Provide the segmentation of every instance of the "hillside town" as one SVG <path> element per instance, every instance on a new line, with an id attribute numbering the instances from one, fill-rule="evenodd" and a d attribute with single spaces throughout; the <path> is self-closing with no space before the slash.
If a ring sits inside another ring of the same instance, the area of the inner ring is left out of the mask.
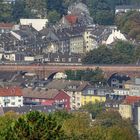
<path id="1" fill-rule="evenodd" d="M 8 23 L 0 23 L 0 57 L 1 63 L 26 64 L 30 64 L 34 62 L 45 63 L 77 63 L 81 64 L 81 60 L 86 53 L 97 48 L 101 45 L 106 45 L 111 48 L 117 40 L 126 41 L 130 39 L 126 34 L 121 33 L 121 31 L 117 29 L 115 25 L 110 26 L 98 25 L 94 24 L 93 20 L 90 16 L 88 8 L 85 4 L 81 3 L 76 3 L 68 8 L 67 15 L 62 16 L 62 18 L 54 25 L 47 25 L 49 20 L 45 19 L 20 19 L 20 22 L 18 24 Z M 116 7 L 116 14 L 121 14 L 119 13 L 125 12 L 125 7 Z M 136 45 L 140 43 L 133 40 Z"/>
<path id="2" fill-rule="evenodd" d="M 140 2 L 132 3 L 121 1 L 109 7 L 106 2 L 93 0 L 79 0 L 75 1 L 71 0 L 63 0 L 58 2 L 47 0 L 37 0 L 35 4 L 33 0 L 2 0 L 0 3 L 0 9 L 5 5 L 5 11 L 12 6 L 12 16 L 8 13 L 5 14 L 0 11 L 0 139 L 5 140 L 57 140 L 140 140 L 140 73 L 139 69 L 140 65 Z M 129 73 L 125 70 L 121 74 L 122 67 L 127 65 L 138 68 Z M 111 66 L 115 66 L 119 66 L 113 74 L 111 70 L 107 72 Z M 59 66 L 66 67 L 61 71 L 56 69 L 52 66 Z M 103 71 L 99 66 L 106 66 Z M 68 69 L 67 66 L 73 66 L 73 69 Z M 28 67 L 22 70 L 22 66 Z M 83 69 L 79 66 L 87 66 Z M 94 11 L 97 14 L 93 15 Z M 44 4 L 47 8 L 45 10 Z M 97 6 L 94 5 L 96 2 Z"/>

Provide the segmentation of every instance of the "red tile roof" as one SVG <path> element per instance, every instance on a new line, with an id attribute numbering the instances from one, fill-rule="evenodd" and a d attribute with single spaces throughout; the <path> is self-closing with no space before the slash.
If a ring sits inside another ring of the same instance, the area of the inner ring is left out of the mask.
<path id="1" fill-rule="evenodd" d="M 131 104 L 135 103 L 136 102 L 140 101 L 140 97 L 138 96 L 127 96 L 124 101 L 124 103 Z"/>
<path id="2" fill-rule="evenodd" d="M 0 23 L 0 28 L 3 29 L 12 29 L 14 25 L 15 24 L 9 23 Z"/>
<path id="3" fill-rule="evenodd" d="M 4 97 L 7 96 L 23 96 L 22 91 L 20 87 L 9 87 L 5 88 L 0 88 L 0 96 Z"/>
<path id="4" fill-rule="evenodd" d="M 76 17 L 78 16 L 70 15 L 66 15 L 65 17 L 68 21 L 69 23 L 73 25 L 74 24 L 76 24 L 78 18 Z"/>

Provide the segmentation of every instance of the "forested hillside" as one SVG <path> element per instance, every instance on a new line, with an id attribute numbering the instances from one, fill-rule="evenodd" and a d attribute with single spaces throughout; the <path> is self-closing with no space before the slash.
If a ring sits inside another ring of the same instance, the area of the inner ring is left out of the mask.
<path id="1" fill-rule="evenodd" d="M 19 21 L 20 18 L 49 18 L 49 19 L 53 17 L 57 20 L 63 15 L 67 13 L 67 10 L 68 6 L 72 4 L 75 0 L 31 0 L 16 0 L 15 3 L 11 4 L 7 4 L 3 2 L 5 0 L 0 0 L 0 22 L 15 22 Z M 116 4 L 117 5 L 134 4 L 140 4 L 140 1 L 138 0 L 81 0 L 81 2 L 85 3 L 88 7 L 91 15 L 93 18 L 95 23 L 109 25 L 114 23 L 115 15 L 114 13 Z"/>

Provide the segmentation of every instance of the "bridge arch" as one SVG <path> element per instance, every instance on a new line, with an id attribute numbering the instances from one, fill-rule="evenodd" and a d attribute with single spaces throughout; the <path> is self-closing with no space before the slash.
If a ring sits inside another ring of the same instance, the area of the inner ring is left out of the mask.
<path id="1" fill-rule="evenodd" d="M 119 88 L 123 88 L 125 82 L 129 80 L 131 80 L 131 79 L 127 74 L 119 73 L 114 73 L 108 78 L 107 82 L 110 87 Z"/>

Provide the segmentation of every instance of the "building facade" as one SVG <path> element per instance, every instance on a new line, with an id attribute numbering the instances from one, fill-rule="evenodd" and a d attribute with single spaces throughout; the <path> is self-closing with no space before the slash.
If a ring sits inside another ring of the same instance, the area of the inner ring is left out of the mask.
<path id="1" fill-rule="evenodd" d="M 23 106 L 23 97 L 22 90 L 18 87 L 8 87 L 6 88 L 0 88 L 0 106 L 5 107 L 18 107 Z"/>

